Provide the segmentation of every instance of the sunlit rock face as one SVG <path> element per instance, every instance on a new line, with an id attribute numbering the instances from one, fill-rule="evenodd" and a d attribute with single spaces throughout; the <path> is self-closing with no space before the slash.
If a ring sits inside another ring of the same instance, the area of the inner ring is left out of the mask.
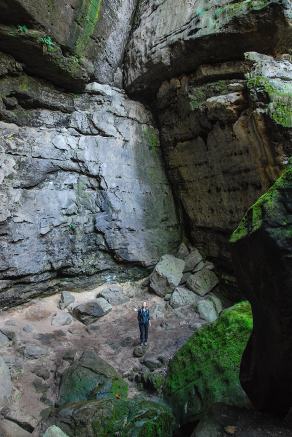
<path id="1" fill-rule="evenodd" d="M 79 96 L 63 93 L 20 72 L 16 73 L 18 66 L 6 58 L 6 71 L 14 69 L 13 76 L 4 76 L 0 82 L 1 104 L 1 167 L 0 171 L 1 183 L 1 253 L 0 257 L 1 285 L 1 306 L 28 299 L 33 294 L 43 289 L 47 290 L 61 282 L 63 277 L 79 278 L 76 282 L 93 278 L 97 273 L 102 280 L 119 275 L 129 275 L 130 266 L 149 266 L 157 262 L 161 255 L 175 250 L 180 240 L 179 226 L 171 190 L 166 178 L 161 158 L 158 135 L 150 113 L 139 103 L 131 101 L 120 91 L 105 85 L 91 84 L 87 86 L 87 92 Z"/>
<path id="2" fill-rule="evenodd" d="M 231 0 L 180 0 L 179 7 L 176 0 L 145 0 L 140 2 L 126 56 L 125 87 L 129 92 L 146 99 L 153 98 L 162 81 L 176 76 L 194 71 L 202 63 L 212 63 L 243 58 L 244 51 L 254 50 L 264 53 L 272 53 L 275 49 L 284 52 L 291 46 L 291 27 L 289 27 L 290 7 L 290 2 L 285 0 L 276 1 L 272 0 L 243 0 L 235 2 Z"/>

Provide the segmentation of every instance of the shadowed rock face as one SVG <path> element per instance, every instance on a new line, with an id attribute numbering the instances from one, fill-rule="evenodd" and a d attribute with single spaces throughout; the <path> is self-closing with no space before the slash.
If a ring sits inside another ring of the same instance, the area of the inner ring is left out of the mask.
<path id="1" fill-rule="evenodd" d="M 292 281 L 291 273 L 292 269 L 292 235 L 291 231 L 292 219 L 292 169 L 290 165 L 269 191 L 265 194 L 250 208 L 231 238 L 234 264 L 241 289 L 252 304 L 254 323 L 253 333 L 243 356 L 241 367 L 241 382 L 251 401 L 257 409 L 278 414 L 286 414 L 292 405 L 292 372 L 291 368 L 292 354 L 291 347 L 292 325 L 292 295 L 291 291 Z"/>
<path id="2" fill-rule="evenodd" d="M 72 90 L 82 90 L 91 77 L 103 83 L 113 83 L 121 85 L 121 65 L 125 46 L 130 30 L 130 22 L 137 0 L 72 0 L 66 1 L 52 0 L 48 1 L 28 0 L 0 0 L 1 13 L 0 22 L 0 49 L 13 55 L 18 60 L 25 64 L 25 69 L 36 76 L 45 78 L 60 86 Z"/>
<path id="3" fill-rule="evenodd" d="M 288 60 L 280 59 L 276 60 L 269 56 L 247 53 L 245 62 L 229 62 L 211 65 L 203 65 L 191 75 L 179 77 L 163 83 L 157 96 L 157 109 L 161 132 L 161 141 L 165 156 L 165 160 L 176 197 L 180 202 L 186 221 L 189 234 L 195 245 L 216 260 L 217 264 L 227 269 L 231 269 L 230 249 L 228 243 L 229 236 L 248 207 L 268 188 L 278 175 L 291 153 L 291 93 L 292 65 Z"/>
<path id="4" fill-rule="evenodd" d="M 140 104 L 129 100 L 123 93 L 109 87 L 91 83 L 85 94 L 78 96 L 62 93 L 23 74 L 6 77 L 0 82 L 1 108 L 1 154 L 1 188 L 1 253 L 0 258 L 1 306 L 27 300 L 37 290 L 57 285 L 63 276 L 89 278 L 98 273 L 103 280 L 120 273 L 129 271 L 125 262 L 147 267 L 157 262 L 161 255 L 175 250 L 180 240 L 179 227 L 172 194 L 163 169 L 157 132 L 153 126 L 150 113 Z M 17 67 L 13 64 L 6 64 L 6 71 Z"/>
<path id="5" fill-rule="evenodd" d="M 181 0 L 178 7 L 177 0 L 145 0 L 140 3 L 136 17 L 134 28 L 128 47 L 126 56 L 125 85 L 128 92 L 141 96 L 148 99 L 154 96 L 162 81 L 183 74 L 192 72 L 201 64 L 208 62 L 213 63 L 228 60 L 241 59 L 245 51 L 254 50 L 264 53 L 271 53 L 274 49 L 279 47 L 283 53 L 291 46 L 291 32 L 289 28 L 289 2 L 285 0 L 257 0 L 253 1 L 245 0 L 238 1 L 226 0 L 221 1 L 213 0 Z"/>

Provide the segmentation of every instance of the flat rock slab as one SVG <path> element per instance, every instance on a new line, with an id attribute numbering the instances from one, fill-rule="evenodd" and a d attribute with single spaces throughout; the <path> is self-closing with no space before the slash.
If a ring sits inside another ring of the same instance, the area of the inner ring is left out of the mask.
<path id="1" fill-rule="evenodd" d="M 129 301 L 129 297 L 124 294 L 122 289 L 123 288 L 118 285 L 111 285 L 102 290 L 99 296 L 103 297 L 105 299 L 112 305 L 120 305 L 128 302 Z"/>
<path id="2" fill-rule="evenodd" d="M 190 275 L 188 279 L 187 280 L 187 286 L 193 291 L 201 296 L 204 296 L 215 288 L 216 284 L 217 286 L 219 282 L 219 280 L 216 275 L 212 270 L 207 269 L 203 269 L 194 274 Z"/>
<path id="3" fill-rule="evenodd" d="M 45 433 L 44 433 L 43 437 L 68 437 L 68 435 L 63 432 L 60 428 L 54 425 L 50 427 L 49 427 Z"/>
<path id="4" fill-rule="evenodd" d="M 41 357 L 45 356 L 48 354 L 48 350 L 45 348 L 40 347 L 35 345 L 27 345 L 25 348 L 24 353 L 24 357 L 30 359 L 37 359 Z"/>
<path id="5" fill-rule="evenodd" d="M 163 255 L 156 266 L 150 277 L 150 287 L 155 293 L 161 297 L 163 297 L 170 292 L 177 286 L 178 286 L 182 278 L 185 265 L 185 261 L 175 257 L 171 255 Z"/>
<path id="6" fill-rule="evenodd" d="M 112 309 L 112 305 L 108 301 L 101 297 L 94 300 L 80 305 L 74 308 L 73 315 L 80 321 L 86 325 L 90 324 L 94 322 L 101 317 L 109 313 Z"/>
<path id="7" fill-rule="evenodd" d="M 59 313 L 53 316 L 51 323 L 52 326 L 56 326 L 58 327 L 68 325 L 72 323 L 73 319 L 71 315 L 67 313 L 63 312 L 61 313 Z"/>
<path id="8" fill-rule="evenodd" d="M 1 356 L 0 358 L 0 406 L 1 408 L 5 406 L 11 395 L 12 391 L 12 385 L 10 373 L 9 368 Z"/>

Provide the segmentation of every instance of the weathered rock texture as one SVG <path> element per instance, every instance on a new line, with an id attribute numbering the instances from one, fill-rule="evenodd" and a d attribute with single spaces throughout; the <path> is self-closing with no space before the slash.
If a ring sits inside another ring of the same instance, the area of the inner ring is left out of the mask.
<path id="1" fill-rule="evenodd" d="M 227 0 L 181 0 L 178 5 L 176 0 L 145 0 L 140 2 L 136 17 L 134 29 L 128 48 L 126 59 L 125 86 L 129 92 L 148 98 L 155 95 L 156 91 L 163 80 L 194 71 L 199 65 L 207 62 L 213 63 L 228 60 L 240 59 L 245 51 L 254 50 L 265 53 L 271 53 L 274 49 L 284 51 L 291 47 L 291 30 L 289 23 L 291 3 L 286 0 L 243 0 L 239 1 Z"/>
<path id="2" fill-rule="evenodd" d="M 291 93 L 292 63 L 282 58 L 277 60 L 267 56 L 248 53 L 246 61 L 230 62 L 212 65 L 203 65 L 191 75 L 182 77 L 166 82 L 161 86 L 157 99 L 157 109 L 161 130 L 161 138 L 169 174 L 177 197 L 180 201 L 190 238 L 199 249 L 216 260 L 222 266 L 230 268 L 230 252 L 228 244 L 228 237 L 246 210 L 272 183 L 291 154 Z"/>
<path id="3" fill-rule="evenodd" d="M 269 191 L 265 194 L 251 207 L 231 238 L 235 268 L 242 291 L 251 302 L 254 320 L 254 327 L 252 335 L 244 354 L 241 366 L 241 382 L 252 402 L 258 409 L 285 415 L 292 405 L 292 373 L 290 364 L 292 359 L 291 343 L 292 327 L 292 300 L 291 296 L 292 272 L 291 260 L 292 256 L 292 167 L 290 165 Z"/>
<path id="4" fill-rule="evenodd" d="M 85 83 L 92 77 L 101 82 L 112 83 L 121 83 L 121 73 L 120 68 L 123 57 L 124 49 L 130 30 L 131 19 L 135 8 L 136 0 L 72 0 L 66 1 L 52 0 L 48 2 L 35 0 L 0 0 L 1 11 L 0 24 L 0 49 L 13 55 L 18 60 L 24 63 L 26 70 L 40 77 L 46 78 L 61 86 L 71 89 L 82 89 Z"/>
<path id="5" fill-rule="evenodd" d="M 0 178 L 1 208 L 0 219 L 1 249 L 0 254 L 1 306 L 28 299 L 45 280 L 45 285 L 56 285 L 63 276 L 89 276 L 103 272 L 104 278 L 115 272 L 127 270 L 125 263 L 149 266 L 157 262 L 161 254 L 174 251 L 180 242 L 178 223 L 171 191 L 163 169 L 157 133 L 153 126 L 151 116 L 141 104 L 131 101 L 121 92 L 106 85 L 90 84 L 86 93 L 80 96 L 63 93 L 22 73 L 19 65 L 5 57 L 2 63 L 2 72 L 12 74 L 1 78 L 0 85 L 0 116 L 1 120 L 0 157 Z"/>

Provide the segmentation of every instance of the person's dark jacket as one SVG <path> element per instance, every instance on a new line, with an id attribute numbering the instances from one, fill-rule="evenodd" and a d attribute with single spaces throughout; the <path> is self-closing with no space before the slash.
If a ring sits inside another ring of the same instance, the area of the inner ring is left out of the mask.
<path id="1" fill-rule="evenodd" d="M 139 323 L 144 324 L 148 324 L 150 319 L 150 314 L 149 309 L 147 309 L 144 311 L 141 307 L 138 311 L 138 316 L 137 314 L 138 321 Z"/>

